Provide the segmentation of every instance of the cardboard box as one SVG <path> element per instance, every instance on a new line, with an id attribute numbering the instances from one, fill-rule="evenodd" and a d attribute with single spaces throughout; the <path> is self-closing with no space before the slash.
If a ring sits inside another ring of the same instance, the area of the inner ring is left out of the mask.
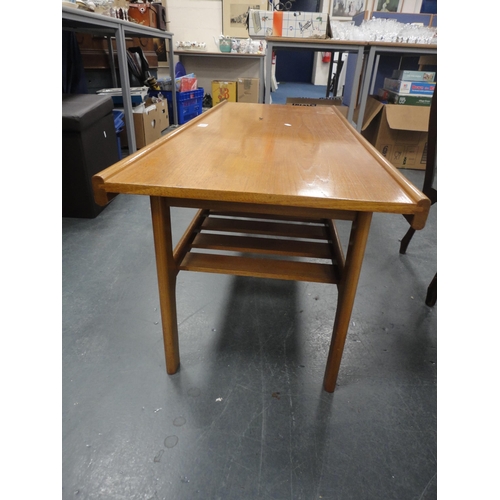
<path id="1" fill-rule="evenodd" d="M 134 107 L 133 114 L 137 150 L 153 142 L 161 137 L 161 124 L 160 126 L 161 116 L 156 105 L 145 105 L 139 110 L 136 109 L 140 107 Z"/>
<path id="2" fill-rule="evenodd" d="M 168 103 L 166 99 L 155 103 L 150 100 L 145 101 L 147 102 L 133 108 L 133 117 L 135 133 L 136 148 L 139 149 L 153 142 L 161 137 L 162 133 L 169 126 Z M 121 144 L 126 148 L 128 145 L 128 139 L 125 125 L 120 135 Z"/>
<path id="3" fill-rule="evenodd" d="M 250 37 L 259 38 L 263 38 L 269 36 L 273 36 L 273 25 L 274 11 L 250 9 L 249 14 L 248 21 L 249 25 L 248 30 Z"/>
<path id="4" fill-rule="evenodd" d="M 160 119 L 160 131 L 162 132 L 167 128 L 170 126 L 170 121 L 168 101 L 167 99 L 163 99 L 163 100 L 157 102 L 156 104 L 159 111 Z"/>
<path id="5" fill-rule="evenodd" d="M 387 90 L 401 94 L 407 94 L 428 95 L 432 96 L 434 92 L 436 84 L 435 82 L 423 82 L 425 81 L 418 82 L 390 79 L 392 78 L 385 78 L 383 88 Z"/>
<path id="6" fill-rule="evenodd" d="M 327 13 L 315 12 L 283 11 L 267 11 L 250 9 L 249 14 L 249 26 L 248 31 L 250 37 L 261 38 L 268 36 L 295 38 L 312 38 L 323 39 L 330 38 L 332 34 L 329 16 Z"/>
<path id="7" fill-rule="evenodd" d="M 314 38 L 323 39 L 331 37 L 332 35 L 328 13 L 308 12 L 279 11 L 274 13 L 273 28 L 273 36 L 278 36 L 298 38 Z M 279 30 L 279 18 L 282 17 L 281 27 L 282 29 L 281 33 L 276 32 Z"/>
<path id="8" fill-rule="evenodd" d="M 406 168 L 426 170 L 428 128 L 430 112 L 430 107 L 424 106 L 404 106 L 393 104 L 384 104 L 371 96 L 368 96 L 361 133 L 381 154 L 397 168 Z"/>
<path id="9" fill-rule="evenodd" d="M 259 78 L 238 78 L 237 83 L 237 102 L 255 103 L 259 102 Z"/>
<path id="10" fill-rule="evenodd" d="M 237 81 L 212 80 L 212 102 L 214 106 L 219 103 L 225 100 L 232 102 L 237 102 Z"/>
<path id="11" fill-rule="evenodd" d="M 285 100 L 287 105 L 302 106 L 336 106 L 339 111 L 347 118 L 348 110 L 348 106 L 342 105 L 342 98 L 326 98 L 322 99 L 310 98 L 295 98 L 289 97 Z"/>

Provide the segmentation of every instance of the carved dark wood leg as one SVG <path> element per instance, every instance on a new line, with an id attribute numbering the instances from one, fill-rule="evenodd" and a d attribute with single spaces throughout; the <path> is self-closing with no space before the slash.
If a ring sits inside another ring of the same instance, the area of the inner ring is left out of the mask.
<path id="1" fill-rule="evenodd" d="M 415 229 L 414 229 L 410 227 L 409 229 L 401 241 L 401 243 L 399 253 L 401 254 L 405 254 L 408 246 L 412 238 L 415 233 Z"/>
<path id="2" fill-rule="evenodd" d="M 427 306 L 431 307 L 435 305 L 437 300 L 437 273 L 436 273 L 428 287 L 426 298 L 425 302 Z"/>

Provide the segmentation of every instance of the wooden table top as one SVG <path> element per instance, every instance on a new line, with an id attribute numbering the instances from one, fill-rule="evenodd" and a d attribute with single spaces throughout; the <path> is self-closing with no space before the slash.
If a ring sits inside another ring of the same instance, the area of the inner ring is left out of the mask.
<path id="1" fill-rule="evenodd" d="M 197 200 L 334 210 L 398 213 L 410 216 L 412 225 L 416 230 L 424 227 L 431 202 L 361 136 L 333 106 L 305 107 L 301 106 L 254 104 L 223 102 L 146 147 L 94 176 L 93 185 L 97 203 L 104 204 L 116 193 L 138 194 L 193 201 L 195 207 Z"/>

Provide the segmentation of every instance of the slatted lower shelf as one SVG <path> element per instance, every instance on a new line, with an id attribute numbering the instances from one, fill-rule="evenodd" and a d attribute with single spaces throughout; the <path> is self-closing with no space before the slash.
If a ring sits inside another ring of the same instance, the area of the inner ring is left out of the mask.
<path id="1" fill-rule="evenodd" d="M 195 238 L 192 244 L 192 248 L 196 248 L 216 250 L 230 250 L 236 252 L 296 256 L 310 258 L 331 259 L 331 251 L 328 244 L 308 241 L 303 241 L 287 239 L 277 239 L 254 237 L 248 237 L 236 235 L 226 235 L 203 233 L 199 233 Z"/>
<path id="2" fill-rule="evenodd" d="M 317 282 L 334 284 L 339 282 L 341 270 L 343 266 L 343 255 L 336 235 L 333 221 L 322 220 L 318 221 L 292 219 L 260 220 L 258 215 L 245 215 L 245 219 L 218 212 L 216 216 L 210 216 L 210 211 L 200 211 L 175 250 L 179 270 L 206 272 L 279 279 Z"/>
<path id="3" fill-rule="evenodd" d="M 193 271 L 229 274 L 241 276 L 252 276 L 256 277 L 315 282 L 328 283 L 336 284 L 337 282 L 333 265 L 270 259 L 263 259 L 240 256 L 194 253 L 188 253 L 181 264 L 180 269 Z"/>

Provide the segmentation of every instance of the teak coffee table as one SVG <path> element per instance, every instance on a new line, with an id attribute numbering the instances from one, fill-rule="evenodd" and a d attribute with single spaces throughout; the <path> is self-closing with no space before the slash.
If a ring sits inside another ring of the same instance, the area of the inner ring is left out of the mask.
<path id="1" fill-rule="evenodd" d="M 364 139 L 333 106 L 308 107 L 224 102 L 93 177 L 93 184 L 96 202 L 103 205 L 120 193 L 150 196 L 167 373 L 176 373 L 180 362 L 176 307 L 176 276 L 182 270 L 337 284 L 338 302 L 324 380 L 325 391 L 333 392 L 338 374 L 373 212 L 403 214 L 415 230 L 424 228 L 431 202 Z M 191 207 L 199 210 L 174 250 L 172 243 L 170 207 Z M 334 220 L 352 221 L 347 251 L 345 257 Z"/>

